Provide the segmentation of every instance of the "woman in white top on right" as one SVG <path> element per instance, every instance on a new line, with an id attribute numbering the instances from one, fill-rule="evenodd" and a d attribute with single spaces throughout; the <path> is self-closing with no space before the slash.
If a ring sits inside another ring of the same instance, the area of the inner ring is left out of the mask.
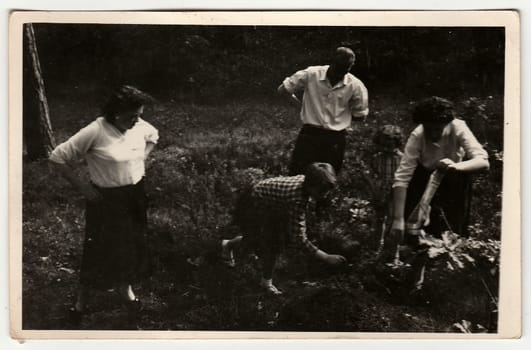
<path id="1" fill-rule="evenodd" d="M 456 118 L 453 104 L 448 100 L 438 97 L 431 97 L 419 102 L 414 109 L 412 118 L 414 122 L 419 124 L 411 133 L 405 147 L 404 154 L 395 175 L 393 186 L 393 221 L 391 229 L 391 233 L 399 242 L 405 240 L 415 245 L 418 237 L 404 236 L 405 222 L 419 201 L 425 189 L 431 174 L 436 168 L 445 171 L 444 177 L 431 203 L 430 223 L 423 231 L 439 238 L 444 231 L 450 230 L 460 235 L 467 236 L 467 230 L 471 190 L 468 174 L 489 169 L 488 155 L 464 121 Z"/>

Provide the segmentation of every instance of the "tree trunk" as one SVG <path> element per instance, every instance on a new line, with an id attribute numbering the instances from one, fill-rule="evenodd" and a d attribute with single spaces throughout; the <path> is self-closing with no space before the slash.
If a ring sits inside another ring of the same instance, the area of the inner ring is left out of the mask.
<path id="1" fill-rule="evenodd" d="M 55 146 L 55 142 L 51 125 L 49 111 L 36 43 L 33 27 L 31 23 L 24 25 L 24 43 L 23 90 L 23 133 L 27 156 L 29 160 L 33 160 L 48 157 Z"/>

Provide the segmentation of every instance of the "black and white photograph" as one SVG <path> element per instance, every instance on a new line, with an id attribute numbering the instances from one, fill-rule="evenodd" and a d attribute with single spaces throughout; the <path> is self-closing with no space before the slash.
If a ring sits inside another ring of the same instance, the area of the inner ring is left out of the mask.
<path id="1" fill-rule="evenodd" d="M 19 127 L 18 134 L 10 133 L 10 182 L 11 200 L 18 192 L 20 214 L 10 215 L 11 297 L 19 311 L 11 320 L 11 327 L 30 338 L 33 331 L 51 331 L 51 337 L 62 337 L 64 331 L 124 331 L 130 335 L 168 330 L 173 335 L 220 331 L 268 337 L 283 334 L 344 337 L 423 334 L 438 337 L 494 337 L 519 335 L 520 261 L 519 141 L 518 14 L 510 11 L 484 12 L 398 14 L 341 12 L 95 13 L 90 14 L 21 12 L 11 14 L 10 52 L 18 68 L 10 70 L 10 93 L 21 105 L 10 109 L 10 127 Z"/>

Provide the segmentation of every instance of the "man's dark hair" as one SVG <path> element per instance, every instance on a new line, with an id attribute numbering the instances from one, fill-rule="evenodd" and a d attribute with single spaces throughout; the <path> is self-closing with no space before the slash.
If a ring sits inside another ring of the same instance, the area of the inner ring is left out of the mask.
<path id="1" fill-rule="evenodd" d="M 346 62 L 352 60 L 353 63 L 355 60 L 355 55 L 351 48 L 340 46 L 335 49 L 333 57 L 335 62 Z"/>

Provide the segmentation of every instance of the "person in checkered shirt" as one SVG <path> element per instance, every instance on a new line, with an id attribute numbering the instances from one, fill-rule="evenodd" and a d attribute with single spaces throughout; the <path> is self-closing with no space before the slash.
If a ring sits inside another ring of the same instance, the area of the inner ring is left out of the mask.
<path id="1" fill-rule="evenodd" d="M 316 247 L 308 238 L 306 234 L 306 212 L 311 196 L 315 201 L 323 198 L 335 185 L 337 180 L 333 167 L 327 163 L 312 163 L 308 167 L 304 175 L 271 178 L 263 180 L 255 184 L 242 194 L 236 206 L 233 217 L 233 224 L 239 227 L 243 235 L 239 235 L 229 240 L 222 240 L 222 258 L 230 266 L 234 266 L 233 250 L 242 243 L 257 250 L 261 261 L 262 269 L 262 278 L 260 284 L 267 292 L 278 295 L 282 293 L 272 282 L 272 277 L 277 256 L 286 241 L 290 240 L 307 253 L 331 265 L 340 265 L 347 260 L 341 255 L 328 254 Z"/>

